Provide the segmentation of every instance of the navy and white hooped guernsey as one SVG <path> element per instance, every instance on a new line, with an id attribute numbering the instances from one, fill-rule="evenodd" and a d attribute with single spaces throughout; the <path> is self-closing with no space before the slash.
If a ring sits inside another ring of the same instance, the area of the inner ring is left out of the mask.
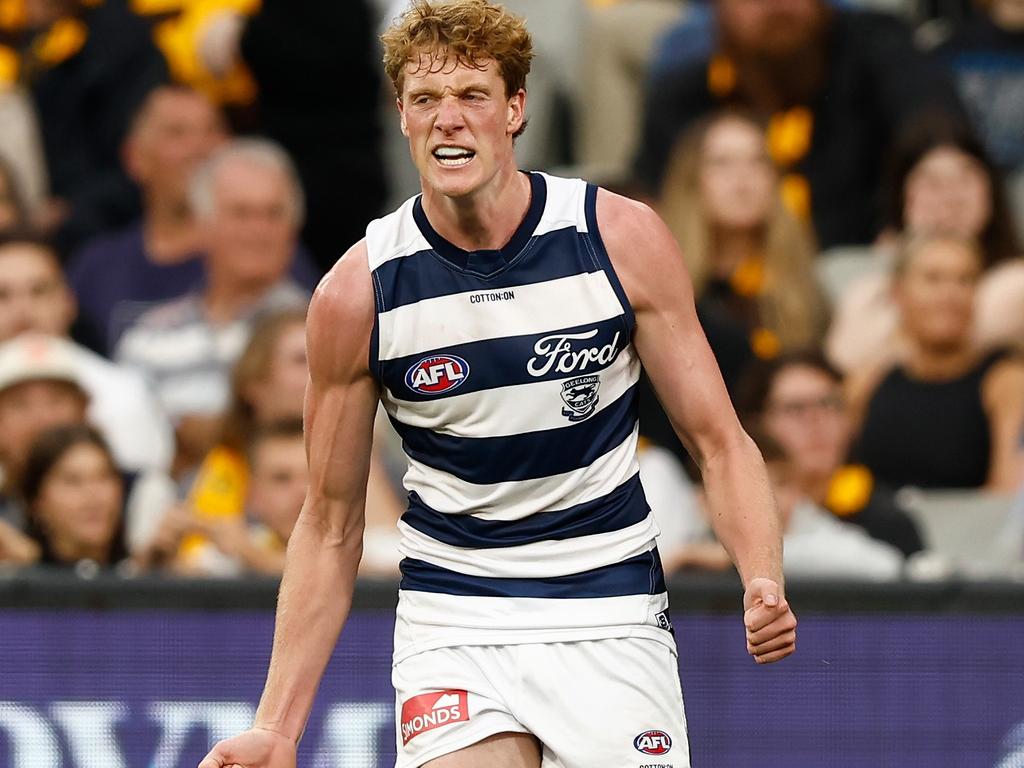
<path id="1" fill-rule="evenodd" d="M 532 172 L 530 210 L 508 244 L 502 250 L 466 252 L 443 239 L 429 224 L 418 196 L 368 227 L 366 238 L 377 312 L 369 362 L 382 387 L 382 402 L 401 438 L 410 464 L 404 480 L 410 503 L 399 524 L 403 558 L 395 644 L 396 661 L 422 650 L 449 645 L 556 641 L 647 635 L 673 645 L 666 627 L 667 595 L 654 537 L 659 533 L 638 476 L 636 390 L 641 365 L 631 342 L 634 317 L 596 229 L 596 186 Z"/>

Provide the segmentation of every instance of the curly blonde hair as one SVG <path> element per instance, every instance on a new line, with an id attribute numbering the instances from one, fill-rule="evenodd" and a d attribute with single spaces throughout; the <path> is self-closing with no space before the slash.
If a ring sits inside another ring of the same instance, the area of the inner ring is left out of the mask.
<path id="1" fill-rule="evenodd" d="M 397 95 L 401 96 L 406 64 L 419 61 L 419 67 L 427 66 L 432 71 L 443 69 L 451 58 L 461 65 L 482 69 L 488 59 L 496 61 L 505 84 L 507 98 L 524 88 L 534 54 L 531 37 L 522 18 L 487 0 L 413 0 L 411 7 L 395 21 L 381 37 L 384 48 L 384 67 Z M 426 56 L 429 63 L 422 62 L 420 56 Z"/>

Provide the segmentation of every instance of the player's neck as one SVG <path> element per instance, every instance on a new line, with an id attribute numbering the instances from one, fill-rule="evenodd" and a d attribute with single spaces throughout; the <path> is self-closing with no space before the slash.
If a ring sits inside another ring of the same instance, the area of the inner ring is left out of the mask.
<path id="1" fill-rule="evenodd" d="M 471 195 L 459 198 L 452 198 L 424 184 L 422 203 L 424 212 L 435 231 L 447 241 L 466 251 L 485 250 L 497 250 L 507 244 L 527 214 L 531 200 L 531 187 L 528 175 L 518 172 L 513 165 L 501 172 L 485 187 Z"/>

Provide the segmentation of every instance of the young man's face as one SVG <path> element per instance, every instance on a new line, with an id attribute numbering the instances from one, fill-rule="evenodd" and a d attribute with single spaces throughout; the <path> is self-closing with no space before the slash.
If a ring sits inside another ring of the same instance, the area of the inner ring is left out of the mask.
<path id="1" fill-rule="evenodd" d="M 301 435 L 291 436 L 268 437 L 261 440 L 253 451 L 251 471 L 249 505 L 253 514 L 282 538 L 287 540 L 301 509 L 308 486 L 308 471 L 304 443 Z"/>
<path id="2" fill-rule="evenodd" d="M 513 158 L 513 137 L 523 123 L 526 93 L 523 89 L 507 97 L 505 84 L 495 60 L 484 60 L 479 70 L 447 59 L 443 62 L 424 53 L 418 62 L 410 62 L 407 66 L 398 103 L 403 133 L 409 140 L 412 158 L 425 184 L 450 197 L 456 198 L 470 195 L 487 185 Z"/>

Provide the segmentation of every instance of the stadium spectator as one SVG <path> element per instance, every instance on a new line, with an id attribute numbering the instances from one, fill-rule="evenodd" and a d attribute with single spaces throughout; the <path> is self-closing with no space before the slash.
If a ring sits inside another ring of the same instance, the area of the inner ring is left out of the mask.
<path id="1" fill-rule="evenodd" d="M 294 160 L 306 194 L 307 212 L 302 238 L 322 273 L 327 271 L 351 243 L 363 238 L 366 222 L 379 216 L 387 193 L 379 112 L 381 94 L 372 14 L 367 0 L 347 0 L 343 4 L 318 0 L 263 0 L 242 28 L 238 41 L 240 56 L 254 76 L 259 92 L 261 131 L 285 147 Z M 337 98 L 336 89 L 343 88 L 344 98 Z"/>
<path id="2" fill-rule="evenodd" d="M 223 121 L 214 106 L 199 94 L 179 86 L 163 86 L 151 92 L 135 117 L 123 148 L 124 163 L 130 177 L 139 186 L 143 200 L 143 217 L 123 230 L 101 235 L 76 252 L 68 263 L 68 278 L 79 302 L 80 316 L 75 335 L 100 353 L 109 354 L 126 325 L 154 303 L 182 296 L 202 281 L 198 226 L 187 202 L 187 185 L 193 173 L 225 139 Z"/>
<path id="3" fill-rule="evenodd" d="M 38 436 L 29 453 L 22 478 L 22 489 L 29 511 L 30 529 L 41 550 L 41 564 L 80 568 L 84 560 L 102 568 L 115 566 L 128 557 L 124 539 L 124 513 L 125 483 L 108 448 L 99 433 L 86 425 L 71 425 L 53 429 Z"/>
<path id="4" fill-rule="evenodd" d="M 31 96 L 24 84 L 19 82 L 17 67 L 18 54 L 13 48 L 0 42 L 0 60 L 7 61 L 7 65 L 0 63 L 0 161 L 7 169 L 4 175 L 14 180 L 13 186 L 19 191 L 25 211 L 25 226 L 29 221 L 36 226 L 42 226 L 46 223 L 38 219 L 44 215 L 47 183 L 41 133 Z M 0 39 L 7 31 L 0 19 Z"/>
<path id="5" fill-rule="evenodd" d="M 765 434 L 752 433 L 764 455 L 783 527 L 784 569 L 786 577 L 809 578 L 837 578 L 882 581 L 898 578 L 902 571 L 904 557 L 896 548 L 885 542 L 872 538 L 861 528 L 842 522 L 809 498 L 802 488 L 794 462 L 789 460 L 780 446 Z M 689 514 L 684 495 L 668 509 L 685 519 L 685 536 L 663 554 L 666 572 L 688 569 L 716 571 L 727 570 L 732 566 L 728 554 L 711 535 L 706 504 L 698 515 Z M 664 508 L 665 501 L 656 494 L 651 508 L 658 514 L 656 504 Z M 641 473 L 646 483 L 650 473 L 645 477 L 644 451 L 640 451 Z M 665 515 L 659 513 L 659 527 Z"/>
<path id="6" fill-rule="evenodd" d="M 966 124 L 935 117 L 910 126 L 898 143 L 893 156 L 887 206 L 887 229 L 871 270 L 848 286 L 841 296 L 827 340 L 828 356 L 845 372 L 894 361 L 900 347 L 898 312 L 891 293 L 891 264 L 899 234 L 914 236 L 946 233 L 980 242 L 985 270 L 979 282 L 973 336 L 980 350 L 1024 344 L 1024 262 L 999 173 Z"/>
<path id="7" fill-rule="evenodd" d="M 233 55 L 244 18 L 258 10 L 261 0 L 173 0 L 173 2 L 133 2 L 130 9 L 151 24 L 154 41 L 164 55 L 174 81 L 199 92 L 224 109 L 234 127 L 242 129 L 253 126 L 257 96 L 256 85 L 251 74 Z"/>
<path id="8" fill-rule="evenodd" d="M 959 114 L 962 110 L 948 76 L 934 63 L 914 48 L 909 31 L 898 19 L 870 12 L 831 7 L 822 0 L 715 0 L 718 37 L 715 53 L 699 62 L 660 75 L 649 86 L 640 150 L 634 167 L 637 178 L 653 196 L 661 186 L 671 151 L 680 134 L 698 118 L 728 105 L 740 105 L 769 120 L 769 151 L 783 173 L 782 190 L 791 211 L 811 217 L 821 246 L 870 242 L 878 232 L 878 191 L 882 161 L 898 128 L 927 107 Z"/>
<path id="9" fill-rule="evenodd" d="M 31 564 L 37 561 L 40 555 L 40 548 L 33 539 L 26 535 L 5 519 L 2 508 L 0 508 L 0 566 L 18 566 Z M 0 495 L 0 506 L 5 502 Z"/>
<path id="10" fill-rule="evenodd" d="M 897 363 L 860 373 L 851 383 L 852 399 L 862 427 L 853 452 L 854 458 L 868 466 L 879 479 L 892 487 L 1014 489 L 1018 465 L 1018 443 L 1024 421 L 1024 363 L 1000 350 L 982 353 L 972 344 L 971 331 L 976 284 L 984 261 L 978 249 L 969 242 L 947 234 L 913 238 L 902 247 L 896 263 L 893 292 L 900 314 L 900 332 L 904 342 Z"/>
<path id="11" fill-rule="evenodd" d="M 763 434 L 757 441 L 765 457 L 783 525 L 784 571 L 788 578 L 840 578 L 877 581 L 888 581 L 901 577 L 905 557 L 895 547 L 871 537 L 861 528 L 846 524 L 808 498 L 801 488 L 793 463 L 787 460 L 781 448 Z"/>
<path id="12" fill-rule="evenodd" d="M 144 23 L 130 13 L 123 2 L 94 3 L 81 0 L 26 0 L 22 70 L 29 84 L 39 118 L 51 192 L 51 218 L 57 223 L 59 248 L 64 255 L 90 236 L 127 223 L 139 214 L 139 199 L 121 167 L 118 152 L 132 117 L 150 90 L 167 80 L 167 68 Z"/>
<path id="13" fill-rule="evenodd" d="M 703 4 L 694 4 L 677 0 L 626 0 L 626 2 L 588 4 L 583 30 L 580 94 L 575 103 L 576 146 L 580 165 L 586 178 L 612 183 L 621 182 L 628 178 L 631 161 L 636 151 L 642 113 L 644 86 L 647 80 L 653 52 L 662 33 L 678 18 L 689 20 L 694 16 L 706 14 Z"/>
<path id="14" fill-rule="evenodd" d="M 1024 168 L 1024 139 L 1020 127 L 1024 122 L 1024 13 L 1020 0 L 988 0 L 975 3 L 975 13 L 965 20 L 950 26 L 950 35 L 936 47 L 936 53 L 952 70 L 960 95 L 981 135 L 990 154 L 1003 170 L 1012 171 Z"/>
<path id="15" fill-rule="evenodd" d="M 168 511 L 166 518 L 154 531 L 148 554 L 150 560 L 175 562 L 176 569 L 189 573 L 232 573 L 235 569 L 229 563 L 226 569 L 215 539 L 207 531 L 222 524 L 225 531 L 238 530 L 246 515 L 246 501 L 252 502 L 256 470 L 251 464 L 256 439 L 268 431 L 276 433 L 301 420 L 307 372 L 303 310 L 273 312 L 256 323 L 251 339 L 232 371 L 231 400 L 217 445 L 206 456 L 192 479 L 186 502 Z M 397 573 L 396 522 L 403 509 L 375 453 L 371 465 L 366 504 L 367 528 L 364 544 L 363 572 L 368 575 L 393 575 Z"/>
<path id="16" fill-rule="evenodd" d="M 74 360 L 67 347 L 47 337 L 22 336 L 17 339 L 0 344 L 0 487 L 3 501 L 0 505 L 5 520 L 20 531 L 26 523 L 20 490 L 20 482 L 26 459 L 33 442 L 40 433 L 51 427 L 67 424 L 85 423 L 88 400 L 76 370 Z"/>
<path id="17" fill-rule="evenodd" d="M 659 210 L 681 245 L 692 278 L 700 315 L 716 317 L 735 329 L 728 336 L 749 338 L 749 349 L 756 357 L 769 358 L 782 350 L 810 346 L 819 341 L 826 325 L 826 304 L 813 273 L 814 242 L 806 227 L 785 208 L 779 193 L 779 179 L 769 157 L 765 134 L 755 121 L 739 113 L 727 112 L 708 117 L 692 126 L 671 157 L 660 196 Z M 731 390 L 748 359 L 730 360 L 709 325 L 706 331 Z"/>
<path id="18" fill-rule="evenodd" d="M 288 157 L 278 146 L 262 140 L 250 139 L 233 142 L 216 153 L 196 175 L 191 186 L 190 201 L 200 223 L 204 262 L 205 281 L 202 287 L 148 310 L 120 339 L 116 359 L 145 373 L 155 386 L 159 399 L 177 427 L 179 469 L 193 467 L 215 443 L 223 413 L 229 402 L 230 370 L 247 343 L 255 320 L 277 309 L 306 306 L 309 293 L 288 276 L 303 210 L 302 193 Z"/>
<path id="19" fill-rule="evenodd" d="M 852 424 L 844 397 L 842 376 L 818 351 L 798 351 L 784 354 L 772 360 L 757 363 L 747 372 L 737 396 L 737 410 L 751 431 L 765 436 L 776 444 L 788 463 L 792 483 L 806 499 L 843 520 L 861 527 L 874 538 L 889 543 L 907 556 L 923 549 L 921 535 L 909 514 L 900 507 L 892 490 L 878 483 L 865 466 L 845 464 L 852 437 Z"/>
<path id="20" fill-rule="evenodd" d="M 216 445 L 207 453 L 191 481 L 183 516 L 178 511 L 178 522 L 172 517 L 169 526 L 174 530 L 182 520 L 194 520 L 199 528 L 223 522 L 241 524 L 250 487 L 251 470 L 248 459 L 254 437 L 263 427 L 283 421 L 301 419 L 305 387 L 308 376 L 305 342 L 305 311 L 297 308 L 270 313 L 257 321 L 247 345 L 235 364 L 231 376 L 231 397 Z M 182 569 L 193 571 L 215 570 L 219 559 L 208 551 L 213 548 L 210 538 L 196 530 L 184 536 L 176 556 Z"/>
<path id="21" fill-rule="evenodd" d="M 246 462 L 248 469 L 247 496 L 244 513 L 235 515 L 201 516 L 184 508 L 174 508 L 161 536 L 170 537 L 160 545 L 167 549 L 175 531 L 186 539 L 200 536 L 204 542 L 201 557 L 196 550 L 184 550 L 174 564 L 175 570 L 192 575 L 238 575 L 246 571 L 280 576 L 284 565 L 285 548 L 304 500 L 308 482 L 308 474 L 301 419 L 291 419 L 258 427 L 250 438 Z"/>
<path id="22" fill-rule="evenodd" d="M 688 476 L 682 462 L 668 450 L 641 437 L 638 446 L 639 470 L 645 496 L 661 532 L 657 539 L 663 567 L 667 575 L 683 570 L 723 571 L 732 567 L 732 563 L 724 549 L 713 537 L 702 509 L 699 490 Z"/>
<path id="23" fill-rule="evenodd" d="M 142 376 L 136 372 L 115 364 L 70 341 L 68 335 L 75 313 L 75 301 L 65 281 L 54 251 L 45 242 L 23 235 L 15 235 L 7 239 L 0 238 L 0 342 L 6 342 L 28 332 L 51 337 L 48 344 L 61 348 L 73 363 L 79 382 L 89 397 L 88 419 L 100 429 L 114 453 L 120 467 L 129 471 L 150 469 L 167 470 L 173 455 L 173 430 Z"/>

